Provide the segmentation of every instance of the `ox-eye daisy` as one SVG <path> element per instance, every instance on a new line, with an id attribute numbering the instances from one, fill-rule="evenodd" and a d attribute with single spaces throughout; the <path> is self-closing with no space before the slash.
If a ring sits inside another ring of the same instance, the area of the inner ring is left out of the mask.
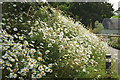
<path id="1" fill-rule="evenodd" d="M 42 76 L 45 76 L 46 74 L 43 70 L 41 73 Z"/>
<path id="2" fill-rule="evenodd" d="M 37 73 L 36 78 L 41 78 L 42 77 L 39 73 L 38 75 Z"/>
<path id="3" fill-rule="evenodd" d="M 18 31 L 18 29 L 17 28 L 13 28 L 14 31 Z"/>
<path id="4" fill-rule="evenodd" d="M 31 49 L 31 53 L 35 53 L 37 51 L 35 49 Z"/>

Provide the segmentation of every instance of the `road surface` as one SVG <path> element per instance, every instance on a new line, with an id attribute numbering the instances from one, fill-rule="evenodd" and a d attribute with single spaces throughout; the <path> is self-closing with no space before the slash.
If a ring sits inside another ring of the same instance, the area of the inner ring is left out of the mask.
<path id="1" fill-rule="evenodd" d="M 109 51 L 111 55 L 111 58 L 112 56 L 114 63 L 115 61 L 115 67 L 118 72 L 119 80 L 120 78 L 120 50 L 115 49 L 111 47 L 109 47 Z"/>

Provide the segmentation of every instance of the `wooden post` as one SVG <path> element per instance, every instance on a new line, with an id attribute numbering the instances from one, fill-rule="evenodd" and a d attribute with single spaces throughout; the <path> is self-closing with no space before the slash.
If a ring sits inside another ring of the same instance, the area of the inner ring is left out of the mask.
<path id="1" fill-rule="evenodd" d="M 2 3 L 0 3 L 0 22 L 2 22 Z M 3 42 L 0 42 L 0 59 L 2 59 L 2 44 L 1 43 Z M 0 70 L 0 80 L 2 80 L 2 70 Z M 0 23 L 0 31 L 2 29 L 2 25 Z M 1 68 L 3 66 L 1 65 L 0 65 Z M 0 35 L 2 35 L 1 32 Z M 0 39 L 1 39 L 1 38 L 0 37 Z"/>
<path id="2" fill-rule="evenodd" d="M 118 51 L 118 74 L 119 80 L 120 80 L 120 51 Z"/>
<path id="3" fill-rule="evenodd" d="M 106 71 L 108 75 L 108 79 L 112 78 L 111 77 L 111 54 L 106 54 Z"/>

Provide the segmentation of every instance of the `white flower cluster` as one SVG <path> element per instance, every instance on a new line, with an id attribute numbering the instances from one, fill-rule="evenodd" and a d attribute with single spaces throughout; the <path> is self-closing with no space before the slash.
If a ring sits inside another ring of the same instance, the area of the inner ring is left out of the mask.
<path id="1" fill-rule="evenodd" d="M 20 35 L 18 34 L 10 35 L 4 30 L 2 30 L 2 35 L 1 37 L 3 41 L 2 45 L 3 55 L 1 60 L 0 58 L 0 64 L 4 65 L 0 68 L 1 69 L 6 69 L 10 72 L 8 76 L 6 77 L 13 78 L 19 77 L 20 79 L 26 76 L 29 76 L 31 71 L 32 75 L 31 78 L 42 78 L 42 76 L 46 76 L 47 72 L 52 73 L 53 71 L 51 68 L 53 64 L 50 64 L 46 65 L 42 63 L 46 60 L 43 59 L 43 54 L 45 55 L 44 57 L 48 59 L 49 59 L 49 55 L 52 55 L 55 51 L 55 54 L 51 57 L 56 57 L 54 56 L 59 55 L 58 59 L 54 62 L 56 66 L 57 65 L 59 64 L 59 70 L 62 66 L 62 69 L 66 69 L 64 67 L 69 64 L 69 68 L 72 70 L 70 71 L 75 71 L 79 73 L 81 72 L 89 74 L 90 73 L 88 69 L 87 70 L 88 67 L 92 68 L 93 71 L 97 72 L 101 70 L 101 68 L 97 68 L 98 64 L 105 61 L 104 60 L 105 54 L 108 53 L 107 48 L 107 43 L 101 42 L 100 40 L 95 34 L 91 33 L 83 27 L 83 25 L 79 22 L 75 22 L 70 18 L 68 18 L 64 16 L 60 13 L 54 9 L 51 8 L 51 9 L 54 13 L 53 14 L 57 15 L 56 18 L 55 22 L 54 22 L 51 27 L 48 22 L 45 22 L 40 19 L 35 21 L 34 27 L 30 27 L 31 29 L 31 31 L 27 34 L 27 38 L 24 34 Z M 19 29 L 15 28 L 13 28 L 13 31 L 17 32 L 21 31 Z M 28 39 L 37 39 L 38 42 L 26 40 Z M 39 41 L 43 40 L 40 43 L 39 47 L 38 45 Z M 65 72 L 59 72 L 60 74 L 63 73 L 67 73 Z M 96 74 L 96 75 L 100 77 L 100 74 Z M 47 7 L 44 7 L 40 9 L 43 9 Z M 18 40 L 14 41 L 14 38 Z M 57 45 L 57 47 L 54 47 L 54 45 Z M 54 50 L 58 49 L 58 51 L 56 51 Z M 9 29 L 7 25 L 7 29 Z M 73 73 L 69 73 L 70 75 Z M 47 10 L 46 13 L 48 13 Z M 57 66 L 56 69 L 57 71 Z"/>
<path id="2" fill-rule="evenodd" d="M 30 45 L 28 41 L 24 40 L 24 42 L 23 43 L 17 42 L 14 41 L 14 36 L 11 35 L 7 33 L 7 31 L 2 29 L 1 32 L 2 36 L 1 34 L 0 38 L 2 38 L 2 50 L 3 56 L 2 54 L 2 59 L 0 59 L 0 65 L 1 63 L 2 67 L 0 67 L 0 69 L 5 70 L 7 70 L 9 73 L 10 74 L 5 77 L 12 78 L 18 78 L 22 79 L 23 77 L 27 77 L 28 75 L 32 75 L 32 78 L 42 78 L 42 76 L 46 76 L 46 74 L 47 72 L 52 73 L 53 70 L 51 69 L 52 65 L 53 64 L 49 64 L 48 66 L 42 63 L 42 62 L 44 59 L 42 57 L 42 53 L 38 50 L 29 47 Z M 15 31 L 17 31 L 17 28 L 14 28 Z M 31 71 L 31 74 L 28 73 Z M 34 55 L 39 54 L 36 56 Z M 34 43 L 34 41 L 31 42 Z"/>
<path id="3" fill-rule="evenodd" d="M 89 65 L 96 67 L 94 66 L 98 66 L 98 61 L 100 61 L 104 60 L 103 55 L 104 57 L 107 52 L 108 54 L 107 43 L 101 42 L 100 40 L 95 34 L 91 33 L 83 27 L 83 25 L 79 22 L 74 23 L 74 21 L 70 18 L 66 18 L 68 17 L 63 16 L 58 12 L 53 9 L 52 9 L 54 13 L 58 15 L 57 18 L 57 22 L 53 23 L 53 26 L 49 27 L 46 22 L 40 21 L 40 26 L 38 27 L 36 27 L 32 29 L 31 32 L 34 32 L 36 33 L 37 35 L 39 31 L 43 33 L 43 39 L 48 41 L 46 42 L 50 43 L 48 45 L 48 47 L 52 47 L 52 46 L 55 42 L 58 45 L 59 49 L 59 53 L 62 54 L 67 51 L 68 53 L 63 56 L 61 56 L 65 59 L 68 59 L 65 57 L 72 57 L 75 59 L 70 62 L 64 63 L 60 66 L 64 66 L 70 63 L 71 63 L 72 68 L 74 68 L 76 67 L 72 65 L 80 65 L 80 67 L 78 67 L 83 69 L 83 72 L 87 72 L 86 69 L 86 67 L 91 66 Z M 37 28 L 38 32 L 37 32 L 34 30 Z M 31 34 L 30 34 L 31 37 L 35 35 Z M 47 53 L 49 51 L 46 51 L 46 55 Z M 96 68 L 95 71 L 98 71 Z M 58 60 L 61 61 L 61 59 Z M 57 56 L 57 53 L 56 54 Z"/>

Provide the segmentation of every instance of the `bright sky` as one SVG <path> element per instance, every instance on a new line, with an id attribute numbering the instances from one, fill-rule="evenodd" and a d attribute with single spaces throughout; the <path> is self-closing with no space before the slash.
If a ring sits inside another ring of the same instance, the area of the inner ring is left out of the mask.
<path id="1" fill-rule="evenodd" d="M 110 0 L 108 1 L 113 4 L 113 7 L 116 11 L 118 8 L 118 1 L 120 3 L 119 1 L 120 1 L 120 0 Z M 120 6 L 120 5 L 119 4 L 119 6 Z"/>

